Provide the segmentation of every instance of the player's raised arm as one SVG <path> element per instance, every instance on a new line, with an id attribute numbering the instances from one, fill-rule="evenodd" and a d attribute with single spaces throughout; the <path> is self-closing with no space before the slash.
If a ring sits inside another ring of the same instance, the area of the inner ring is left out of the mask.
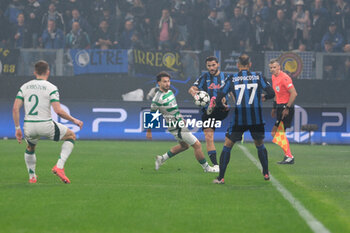
<path id="1" fill-rule="evenodd" d="M 83 127 L 83 122 L 78 119 L 77 119 L 70 115 L 61 108 L 60 102 L 52 102 L 51 104 L 56 114 L 63 118 L 72 122 L 81 128 Z"/>
<path id="2" fill-rule="evenodd" d="M 15 135 L 18 142 L 21 143 L 22 141 L 22 132 L 20 126 L 19 120 L 20 116 L 20 108 L 21 108 L 23 104 L 23 100 L 18 98 L 16 98 L 14 102 L 13 109 L 12 114 L 13 112 L 13 119 L 15 126 L 15 131 L 16 129 Z"/>

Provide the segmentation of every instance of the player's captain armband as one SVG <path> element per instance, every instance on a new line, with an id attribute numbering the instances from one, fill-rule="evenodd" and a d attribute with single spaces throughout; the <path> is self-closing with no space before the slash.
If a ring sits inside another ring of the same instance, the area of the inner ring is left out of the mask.
<path id="1" fill-rule="evenodd" d="M 291 83 L 287 85 L 287 87 L 288 89 L 292 87 L 294 85 Z"/>

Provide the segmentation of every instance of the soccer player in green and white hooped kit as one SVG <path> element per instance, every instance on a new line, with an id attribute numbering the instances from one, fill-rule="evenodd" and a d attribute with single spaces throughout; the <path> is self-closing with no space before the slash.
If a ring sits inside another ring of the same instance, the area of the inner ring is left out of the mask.
<path id="1" fill-rule="evenodd" d="M 49 64 L 45 61 L 38 61 L 35 65 L 35 69 L 34 74 L 37 78 L 22 85 L 15 99 L 13 107 L 13 118 L 15 125 L 16 132 L 15 135 L 18 142 L 22 143 L 22 133 L 19 121 L 20 115 L 20 108 L 24 105 L 25 114 L 23 127 L 24 135 L 27 145 L 24 157 L 29 175 L 29 183 L 37 183 L 37 177 L 35 172 L 36 164 L 36 158 L 35 151 L 36 145 L 41 137 L 46 137 L 55 141 L 64 140 L 59 158 L 57 164 L 52 168 L 52 172 L 58 176 L 64 183 L 71 183 L 64 171 L 64 165 L 73 149 L 76 136 L 74 132 L 64 125 L 53 121 L 51 114 L 51 105 L 55 112 L 61 117 L 72 122 L 81 128 L 83 127 L 83 122 L 73 117 L 62 109 L 59 100 L 59 95 L 57 87 L 49 82 L 47 80 L 50 74 Z"/>
<path id="2" fill-rule="evenodd" d="M 157 76 L 157 82 L 159 86 L 159 90 L 158 90 L 153 98 L 151 106 L 151 112 L 154 113 L 158 110 L 160 111 L 168 124 L 169 128 L 168 129 L 171 134 L 175 137 L 179 144 L 173 147 L 167 152 L 161 156 L 157 154 L 155 164 L 155 169 L 158 170 L 161 165 L 167 160 L 175 155 L 188 149 L 190 144 L 194 149 L 194 153 L 196 158 L 206 173 L 207 172 L 219 172 L 209 165 L 206 160 L 202 151 L 201 144 L 197 138 L 185 127 L 179 127 L 183 124 L 179 123 L 184 120 L 179 111 L 176 100 L 175 96 L 170 89 L 170 75 L 165 72 L 160 72 Z M 150 127 L 146 134 L 146 138 L 152 140 L 152 133 Z"/>

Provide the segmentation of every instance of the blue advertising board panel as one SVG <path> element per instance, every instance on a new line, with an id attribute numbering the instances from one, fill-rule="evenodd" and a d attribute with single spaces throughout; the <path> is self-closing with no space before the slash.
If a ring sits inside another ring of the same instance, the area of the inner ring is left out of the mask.
<path id="1" fill-rule="evenodd" d="M 90 74 L 94 73 L 98 74 L 105 73 L 128 73 L 128 55 L 127 50 L 118 49 L 110 50 L 91 49 L 87 50 L 79 50 L 71 49 L 70 54 L 73 62 L 74 70 L 74 75 L 85 74 Z"/>
<path id="2" fill-rule="evenodd" d="M 148 103 L 142 102 L 138 103 L 134 102 L 86 102 L 68 101 L 62 103 L 62 108 L 74 116 L 84 121 L 84 126 L 81 130 L 76 126 L 53 113 L 53 119 L 56 121 L 66 125 L 74 131 L 79 139 L 99 139 L 132 140 L 145 140 L 146 130 L 143 128 L 144 124 L 143 114 L 149 111 Z M 350 143 L 350 132 L 349 127 L 350 117 L 349 110 L 345 108 L 309 108 L 300 106 L 296 106 L 294 120 L 291 128 L 287 130 L 287 136 L 291 142 L 302 143 L 308 143 L 310 139 L 309 133 L 301 130 L 301 126 L 307 124 L 317 124 L 318 130 L 311 133 L 311 142 L 316 143 L 339 144 L 346 144 Z M 0 138 L 14 138 L 15 132 L 12 117 L 12 102 L 5 100 L 0 100 Z M 263 115 L 266 122 L 266 141 L 268 142 L 272 140 L 270 132 L 275 120 L 270 117 L 270 109 L 267 108 L 263 110 Z M 200 119 L 199 109 L 194 107 L 192 108 L 180 108 L 181 113 L 183 114 L 185 119 Z M 153 135 L 153 140 L 174 140 L 173 136 L 162 129 L 155 129 Z M 225 137 L 225 131 L 229 124 L 230 114 L 222 123 L 222 127 L 216 130 L 215 140 L 223 141 Z M 190 124 L 189 128 L 202 142 L 204 139 L 204 135 L 199 127 L 194 124 Z M 249 133 L 245 133 L 245 141 L 251 141 L 251 137 Z M 23 118 L 20 125 L 23 126 Z"/>

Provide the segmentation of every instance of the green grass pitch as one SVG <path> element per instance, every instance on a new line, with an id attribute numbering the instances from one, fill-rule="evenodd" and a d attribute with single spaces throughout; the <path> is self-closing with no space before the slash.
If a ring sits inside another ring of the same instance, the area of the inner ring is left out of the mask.
<path id="1" fill-rule="evenodd" d="M 141 141 L 77 141 L 73 152 L 65 166 L 66 173 L 72 183 L 67 186 L 51 173 L 51 169 L 57 161 L 61 143 L 46 141 L 40 141 L 36 150 L 38 183 L 29 185 L 23 157 L 25 144 L 18 145 L 15 140 L 0 140 L 0 232 L 7 233 L 46 232 L 85 232 L 123 232 L 127 233 L 140 232 L 160 233 L 171 232 L 270 232 L 312 232 L 304 220 L 292 206 L 282 196 L 271 183 L 264 181 L 260 172 L 237 145 L 233 148 L 230 163 L 227 170 L 224 185 L 216 185 L 211 183 L 217 174 L 204 173 L 194 157 L 192 148 L 167 161 L 158 171 L 154 171 L 154 157 L 167 151 L 177 142 Z M 265 144 L 268 150 L 271 174 L 302 203 L 307 210 L 331 232 L 350 232 L 350 146 L 313 146 L 292 144 L 291 148 L 296 158 L 295 165 L 277 165 L 276 162 L 282 159 L 281 149 L 273 144 Z M 243 145 L 257 158 L 255 147 L 251 142 Z M 218 154 L 222 151 L 222 143 L 217 143 Z"/>

